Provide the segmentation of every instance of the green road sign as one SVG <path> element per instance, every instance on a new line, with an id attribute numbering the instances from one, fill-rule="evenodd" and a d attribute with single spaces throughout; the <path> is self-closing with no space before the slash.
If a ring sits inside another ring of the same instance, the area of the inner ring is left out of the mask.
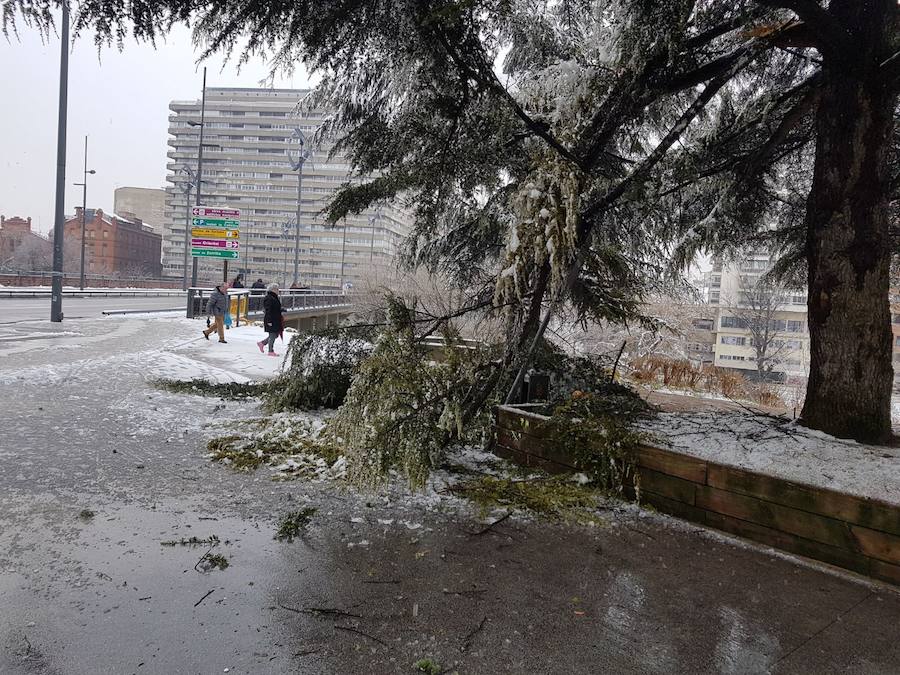
<path id="1" fill-rule="evenodd" d="M 225 259 L 239 259 L 239 250 L 217 249 L 192 248 L 191 253 L 192 257 L 205 257 Z"/>
<path id="2" fill-rule="evenodd" d="M 240 228 L 240 220 L 221 218 L 215 218 L 207 217 L 203 218 L 195 217 L 192 220 L 192 227 L 210 227 L 233 228 Z"/>

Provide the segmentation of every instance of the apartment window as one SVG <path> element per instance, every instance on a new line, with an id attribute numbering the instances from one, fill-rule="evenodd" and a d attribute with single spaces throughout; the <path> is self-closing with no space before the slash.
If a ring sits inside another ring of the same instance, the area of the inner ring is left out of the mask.
<path id="1" fill-rule="evenodd" d="M 792 304 L 801 305 L 805 305 L 807 301 L 807 297 L 804 295 L 792 295 L 791 300 Z"/>
<path id="2" fill-rule="evenodd" d="M 781 319 L 774 319 L 771 323 L 772 330 L 777 331 L 786 331 L 786 321 Z"/>
<path id="3" fill-rule="evenodd" d="M 746 338 L 738 336 L 721 336 L 721 344 L 727 345 L 744 346 L 746 343 Z"/>
<path id="4" fill-rule="evenodd" d="M 895 339 L 895 346 L 900 347 L 900 336 L 896 336 Z"/>
<path id="5" fill-rule="evenodd" d="M 702 330 L 712 330 L 714 326 L 714 321 L 711 319 L 694 319 L 692 322 L 692 326 L 697 329 Z"/>
<path id="6" fill-rule="evenodd" d="M 732 316 L 721 316 L 721 328 L 747 328 L 747 324 L 745 320 Z"/>
<path id="7" fill-rule="evenodd" d="M 900 314 L 896 314 L 898 315 L 893 315 L 892 320 L 894 324 L 900 324 Z"/>
<path id="8" fill-rule="evenodd" d="M 803 321 L 789 320 L 787 322 L 787 331 L 789 332 L 798 333 L 803 332 Z"/>

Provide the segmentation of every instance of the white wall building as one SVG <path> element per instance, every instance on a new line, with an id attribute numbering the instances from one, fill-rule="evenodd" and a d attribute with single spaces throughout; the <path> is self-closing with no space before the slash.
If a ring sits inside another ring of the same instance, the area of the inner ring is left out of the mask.
<path id="1" fill-rule="evenodd" d="M 719 307 L 715 344 L 715 366 L 735 369 L 750 375 L 757 370 L 756 353 L 751 332 L 746 325 L 747 304 L 746 289 L 754 287 L 762 276 L 772 268 L 773 260 L 768 252 L 754 251 L 737 261 L 723 264 L 721 260 L 715 261 L 710 276 L 709 302 Z M 809 370 L 809 340 L 807 322 L 806 291 L 785 289 L 771 319 L 775 336 L 769 351 L 777 352 L 777 363 L 772 372 L 774 377 L 791 382 L 805 380 Z"/>
<path id="2" fill-rule="evenodd" d="M 229 276 L 242 271 L 249 282 L 259 277 L 288 286 L 293 280 L 298 183 L 297 171 L 292 171 L 287 153 L 294 148 L 293 129 L 300 128 L 311 147 L 313 135 L 326 116 L 323 110 L 300 110 L 297 105 L 309 92 L 305 90 L 275 89 L 206 88 L 201 205 L 241 208 L 242 216 L 240 260 L 229 263 Z M 411 217 L 400 208 L 387 206 L 347 218 L 335 228 L 326 227 L 321 212 L 327 201 L 349 177 L 350 166 L 343 158 L 328 159 L 329 147 L 314 147 L 303 169 L 300 225 L 299 284 L 315 288 L 340 288 L 344 283 L 355 283 L 375 269 L 393 266 L 400 246 L 411 229 Z M 166 210 L 163 237 L 163 270 L 166 275 L 182 277 L 186 219 L 185 164 L 196 172 L 199 146 L 201 101 L 173 101 L 170 105 Z M 221 279 L 221 263 L 201 260 L 199 280 Z"/>

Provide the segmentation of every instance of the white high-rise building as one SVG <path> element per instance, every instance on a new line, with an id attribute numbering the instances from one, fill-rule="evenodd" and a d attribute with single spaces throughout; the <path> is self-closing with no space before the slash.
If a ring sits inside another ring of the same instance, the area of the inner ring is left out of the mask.
<path id="1" fill-rule="evenodd" d="M 767 353 L 776 355 L 772 376 L 783 381 L 798 382 L 805 380 L 809 369 L 809 340 L 807 322 L 807 298 L 805 290 L 777 289 L 779 295 L 763 310 L 758 302 L 748 298 L 764 275 L 772 268 L 773 261 L 768 251 L 750 251 L 740 259 L 726 263 L 719 259 L 714 261 L 709 277 L 709 303 L 719 307 L 715 344 L 715 366 L 739 370 L 749 375 L 758 370 L 753 332 L 747 325 L 748 322 L 759 322 L 764 315 L 769 325 L 770 342 Z"/>
<path id="2" fill-rule="evenodd" d="M 229 277 L 243 271 L 247 285 L 258 277 L 288 286 L 293 282 L 298 186 L 298 173 L 290 168 L 289 153 L 296 153 L 295 128 L 305 135 L 311 154 L 303 167 L 300 216 L 299 285 L 313 288 L 336 289 L 359 281 L 374 270 L 392 268 L 401 245 L 411 228 L 411 217 L 400 208 L 390 205 L 349 217 L 334 227 L 326 226 L 321 213 L 327 201 L 349 178 L 350 166 L 343 158 L 328 159 L 329 145 L 313 147 L 313 135 L 326 116 L 325 111 L 301 109 L 298 105 L 309 91 L 286 89 L 206 88 L 201 204 L 241 209 L 240 259 L 229 264 Z M 163 270 L 166 275 L 182 277 L 187 206 L 194 206 L 194 194 L 187 205 L 185 166 L 196 173 L 200 135 L 201 101 L 171 101 L 169 119 L 168 184 L 163 235 Z M 220 280 L 222 263 L 200 260 L 199 281 Z"/>

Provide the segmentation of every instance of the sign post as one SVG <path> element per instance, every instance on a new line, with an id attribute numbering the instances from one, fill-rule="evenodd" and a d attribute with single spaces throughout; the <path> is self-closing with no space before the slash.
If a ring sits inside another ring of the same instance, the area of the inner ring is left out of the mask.
<path id="1" fill-rule="evenodd" d="M 191 235 L 191 258 L 202 258 L 207 259 L 214 258 L 223 260 L 223 267 L 224 281 L 227 282 L 228 260 L 238 260 L 240 256 L 240 210 L 220 207 L 207 207 L 200 206 L 192 208 Z"/>

